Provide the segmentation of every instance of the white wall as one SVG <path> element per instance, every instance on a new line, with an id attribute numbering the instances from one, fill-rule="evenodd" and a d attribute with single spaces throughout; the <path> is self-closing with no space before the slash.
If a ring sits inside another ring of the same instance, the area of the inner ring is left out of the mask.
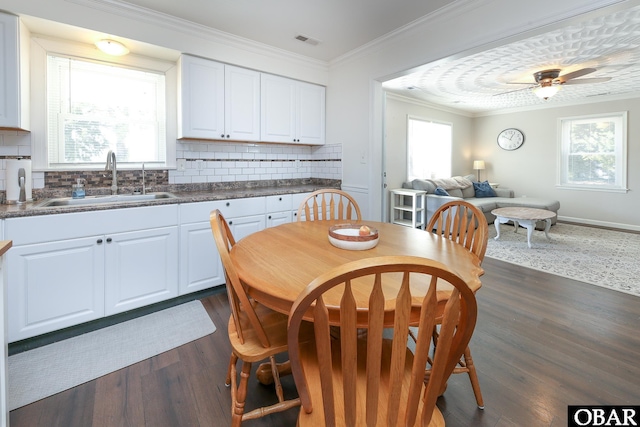
<path id="1" fill-rule="evenodd" d="M 473 118 L 460 114 L 445 111 L 428 106 L 422 102 L 397 96 L 387 93 L 385 113 L 385 161 L 387 189 L 401 188 L 403 182 L 407 181 L 407 152 L 406 148 L 407 134 L 407 117 L 411 116 L 443 122 L 452 124 L 452 162 L 451 167 L 452 175 L 463 175 L 475 173 L 472 167 L 473 159 L 472 155 L 474 138 L 473 133 Z"/>
<path id="2" fill-rule="evenodd" d="M 551 108 L 475 118 L 476 144 L 474 150 L 476 157 L 485 160 L 487 169 L 483 172 L 489 180 L 514 189 L 516 196 L 541 197 L 560 200 L 559 218 L 600 225 L 612 226 L 640 230 L 640 167 L 640 123 L 632 118 L 640 115 L 640 99 L 626 100 Z M 596 191 L 573 190 L 556 188 L 558 165 L 558 139 L 557 118 L 612 112 L 628 111 L 627 184 L 630 191 L 626 193 L 616 193 Z M 518 150 L 506 151 L 499 148 L 495 139 L 502 129 L 514 127 L 523 131 L 525 135 L 525 142 Z"/>

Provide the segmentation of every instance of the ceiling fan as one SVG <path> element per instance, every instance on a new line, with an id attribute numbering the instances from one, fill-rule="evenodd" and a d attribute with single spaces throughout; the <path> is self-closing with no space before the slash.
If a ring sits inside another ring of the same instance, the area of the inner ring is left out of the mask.
<path id="1" fill-rule="evenodd" d="M 535 82 L 528 83 L 514 82 L 510 82 L 507 84 L 526 84 L 530 87 L 502 93 L 496 95 L 501 95 L 531 88 L 537 96 L 545 100 L 554 95 L 559 90 L 561 85 L 585 84 L 605 82 L 611 80 L 611 77 L 594 78 L 576 79 L 598 70 L 594 68 L 583 68 L 560 76 L 561 69 L 549 69 L 536 72 L 533 75 Z"/>

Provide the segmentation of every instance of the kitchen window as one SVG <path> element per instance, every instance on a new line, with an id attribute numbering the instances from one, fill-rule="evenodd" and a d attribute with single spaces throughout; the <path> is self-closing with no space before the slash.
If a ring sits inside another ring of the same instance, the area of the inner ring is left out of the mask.
<path id="1" fill-rule="evenodd" d="M 627 136 L 627 112 L 615 112 L 617 113 L 564 118 L 559 119 L 560 138 L 559 171 L 558 186 L 562 188 L 609 191 L 618 192 L 626 192 Z"/>
<path id="2" fill-rule="evenodd" d="M 450 177 L 451 173 L 452 145 L 452 125 L 408 116 L 407 143 L 408 165 L 407 164 L 408 180 L 410 181 L 414 179 L 430 179 Z"/>
<path id="3" fill-rule="evenodd" d="M 41 88 L 44 106 L 41 110 L 44 139 L 36 142 L 33 157 L 35 170 L 88 170 L 104 168 L 108 151 L 116 152 L 119 168 L 139 168 L 143 162 L 146 167 L 169 168 L 175 161 L 175 130 L 166 124 L 175 119 L 168 106 L 167 99 L 175 98 L 175 64 L 133 55 L 118 58 L 106 57 L 93 48 L 64 42 L 36 38 L 35 71 L 42 74 L 42 80 L 47 83 Z"/>

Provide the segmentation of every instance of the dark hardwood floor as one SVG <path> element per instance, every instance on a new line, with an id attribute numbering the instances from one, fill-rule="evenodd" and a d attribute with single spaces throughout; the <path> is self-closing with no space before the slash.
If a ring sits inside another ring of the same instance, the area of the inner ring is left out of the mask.
<path id="1" fill-rule="evenodd" d="M 567 405 L 640 405 L 640 333 L 640 298 L 486 258 L 482 289 L 478 292 L 479 318 L 471 344 L 473 358 L 477 367 L 486 407 L 483 411 L 476 408 L 472 391 L 466 375 L 455 375 L 450 379 L 447 390 L 438 402 L 448 426 L 567 426 Z M 230 395 L 224 384 L 230 349 L 225 329 L 229 314 L 226 294 L 222 292 L 201 299 L 219 330 L 206 337 L 90 382 L 10 412 L 11 427 L 164 426 L 228 426 L 230 422 Z M 295 426 L 296 409 L 248 422 L 246 426 Z M 258 405 L 273 398 L 272 389 L 254 382 L 250 386 L 250 404 Z M 293 383 L 290 377 L 282 379 L 286 394 L 296 394 Z"/>

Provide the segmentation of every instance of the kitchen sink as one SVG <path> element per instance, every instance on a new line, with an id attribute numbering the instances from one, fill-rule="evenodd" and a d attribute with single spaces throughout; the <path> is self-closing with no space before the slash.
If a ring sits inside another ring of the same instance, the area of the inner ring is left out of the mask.
<path id="1" fill-rule="evenodd" d="M 80 206 L 136 202 L 147 201 L 176 198 L 174 194 L 166 192 L 157 192 L 159 193 L 139 194 L 106 195 L 96 196 L 87 196 L 83 198 L 61 198 L 47 199 L 41 202 L 37 203 L 34 207 L 38 208 L 51 207 Z"/>

